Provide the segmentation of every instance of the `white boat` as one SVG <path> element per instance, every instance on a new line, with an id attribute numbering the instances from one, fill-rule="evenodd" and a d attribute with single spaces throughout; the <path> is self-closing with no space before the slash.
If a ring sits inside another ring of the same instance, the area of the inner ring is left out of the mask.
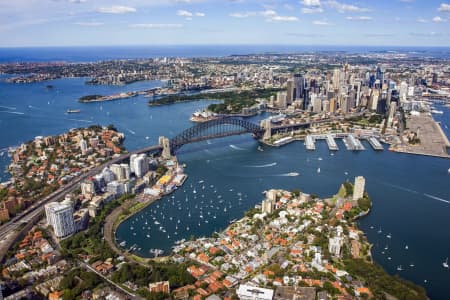
<path id="1" fill-rule="evenodd" d="M 299 176 L 299 173 L 295 172 L 291 172 L 286 174 L 288 175 L 286 176 L 293 177 Z M 241 198 L 240 199 L 241 201 Z"/>
<path id="2" fill-rule="evenodd" d="M 159 225 L 161 223 L 157 221 L 154 222 L 155 225 Z"/>
<path id="3" fill-rule="evenodd" d="M 400 264 L 397 268 L 397 271 L 402 271 L 403 270 L 401 265 Z"/>
<path id="4" fill-rule="evenodd" d="M 123 241 L 118 244 L 122 247 L 124 247 L 126 245 L 126 241 Z"/>
<path id="5" fill-rule="evenodd" d="M 322 161 L 322 158 L 320 157 L 317 159 L 320 161 Z"/>
<path id="6" fill-rule="evenodd" d="M 321 172 L 320 167 L 317 169 L 317 173 L 320 173 Z"/>
<path id="7" fill-rule="evenodd" d="M 413 267 L 415 266 L 414 263 L 412 263 L 408 266 Z"/>
<path id="8" fill-rule="evenodd" d="M 390 233 L 389 234 L 385 236 L 390 239 L 392 238 L 390 237 L 392 237 Z"/>
<path id="9" fill-rule="evenodd" d="M 443 267 L 448 269 L 449 268 L 448 261 L 448 256 L 445 261 L 445 262 L 442 263 Z"/>
<path id="10" fill-rule="evenodd" d="M 407 244 L 405 247 L 405 250 L 408 250 L 409 248 Z"/>
<path id="11" fill-rule="evenodd" d="M 443 111 L 439 110 L 431 110 L 431 113 L 436 114 L 443 114 Z"/>
<path id="12" fill-rule="evenodd" d="M 262 152 L 263 151 L 264 151 L 262 147 L 260 145 L 259 147 L 258 145 L 257 150 Z"/>

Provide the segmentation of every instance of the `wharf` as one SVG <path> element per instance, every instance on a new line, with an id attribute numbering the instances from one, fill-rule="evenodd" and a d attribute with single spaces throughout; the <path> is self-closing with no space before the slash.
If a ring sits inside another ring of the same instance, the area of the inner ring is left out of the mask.
<path id="1" fill-rule="evenodd" d="M 307 135 L 305 141 L 306 149 L 309 150 L 315 150 L 315 142 L 314 138 L 310 135 Z"/>
<path id="2" fill-rule="evenodd" d="M 329 133 L 326 137 L 326 140 L 329 150 L 331 150 L 335 151 L 340 150 L 339 149 L 335 141 L 333 136 L 330 134 Z"/>
<path id="3" fill-rule="evenodd" d="M 344 143 L 348 150 L 355 151 L 365 150 L 364 146 L 362 145 L 361 141 L 356 138 L 351 134 L 347 134 L 349 135 L 347 137 L 343 139 Z"/>
<path id="4" fill-rule="evenodd" d="M 384 150 L 384 149 L 381 143 L 374 137 L 368 137 L 367 140 L 373 148 L 375 150 L 380 151 Z"/>

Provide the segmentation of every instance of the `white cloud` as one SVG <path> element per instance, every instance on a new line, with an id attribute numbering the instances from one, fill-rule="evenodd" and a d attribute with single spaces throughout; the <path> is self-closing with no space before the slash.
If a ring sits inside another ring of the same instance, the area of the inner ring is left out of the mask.
<path id="1" fill-rule="evenodd" d="M 298 18 L 294 16 L 282 16 L 278 15 L 276 11 L 269 9 L 261 12 L 259 14 L 266 18 L 266 21 L 272 21 L 289 22 L 293 22 L 298 21 Z"/>
<path id="2" fill-rule="evenodd" d="M 252 16 L 250 13 L 243 13 L 235 12 L 237 13 L 233 13 L 229 14 L 230 17 L 237 18 L 246 18 Z"/>
<path id="3" fill-rule="evenodd" d="M 437 23 L 446 22 L 447 20 L 442 18 L 439 16 L 435 16 L 432 20 L 432 21 Z"/>
<path id="4" fill-rule="evenodd" d="M 277 15 L 269 18 L 268 21 L 273 21 L 290 22 L 294 22 L 300 20 L 297 17 L 293 16 L 281 16 Z"/>
<path id="5" fill-rule="evenodd" d="M 441 3 L 438 9 L 439 12 L 450 12 L 450 4 L 445 3 Z"/>
<path id="6" fill-rule="evenodd" d="M 303 0 L 302 3 L 303 5 L 308 6 L 315 6 L 313 7 L 321 6 L 320 0 Z"/>
<path id="7" fill-rule="evenodd" d="M 428 20 L 427 20 L 423 18 L 417 18 L 417 20 L 416 21 L 420 23 L 428 23 Z"/>
<path id="8" fill-rule="evenodd" d="M 373 20 L 373 18 L 369 16 L 347 16 L 346 19 L 352 21 L 368 21 Z"/>
<path id="9" fill-rule="evenodd" d="M 416 0 L 399 0 L 400 2 L 407 3 L 411 3 L 415 1 Z"/>
<path id="10" fill-rule="evenodd" d="M 195 16 L 200 17 L 204 17 L 205 15 L 206 14 L 201 12 L 197 12 L 196 11 Z"/>
<path id="11" fill-rule="evenodd" d="M 130 24 L 129 27 L 132 28 L 155 29 L 171 29 L 182 28 L 183 26 L 183 24 L 159 23 L 140 23 L 138 24 Z"/>
<path id="12" fill-rule="evenodd" d="M 178 16 L 187 17 L 192 17 L 193 15 L 193 13 L 186 10 L 178 10 L 177 13 Z"/>
<path id="13" fill-rule="evenodd" d="M 356 5 L 342 3 L 334 0 L 333 0 L 325 2 L 327 5 L 341 13 L 350 12 L 366 12 L 370 10 L 367 8 L 355 6 Z"/>
<path id="14" fill-rule="evenodd" d="M 70 3 L 83 3 L 87 1 L 88 0 L 69 0 Z"/>
<path id="15" fill-rule="evenodd" d="M 323 11 L 324 10 L 320 7 L 308 8 L 310 7 L 304 7 L 306 8 L 302 8 L 302 13 L 305 14 L 309 14 L 322 13 Z"/>
<path id="16" fill-rule="evenodd" d="M 259 16 L 264 17 L 267 21 L 272 22 L 270 21 L 289 22 L 294 22 L 299 20 L 297 17 L 293 16 L 285 16 L 277 15 L 279 14 L 275 11 L 271 9 L 267 9 L 263 11 L 251 12 L 240 12 L 232 13 L 228 16 L 235 18 L 246 18 L 250 17 Z"/>
<path id="17" fill-rule="evenodd" d="M 100 22 L 75 22 L 74 24 L 76 25 L 90 27 L 95 27 L 104 25 L 104 23 Z"/>
<path id="18" fill-rule="evenodd" d="M 318 25 L 323 26 L 331 25 L 328 21 L 324 20 L 316 20 L 312 22 L 314 25 Z"/>
<path id="19" fill-rule="evenodd" d="M 110 14 L 118 14 L 133 13 L 137 11 L 135 8 L 126 6 L 114 5 L 113 6 L 107 7 L 101 7 L 97 9 L 97 12 L 101 13 Z"/>

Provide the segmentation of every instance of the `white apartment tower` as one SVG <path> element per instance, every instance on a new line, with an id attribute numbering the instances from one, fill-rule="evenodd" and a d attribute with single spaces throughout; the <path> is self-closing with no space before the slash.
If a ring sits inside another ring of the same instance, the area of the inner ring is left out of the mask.
<path id="1" fill-rule="evenodd" d="M 67 237 L 75 232 L 75 226 L 73 214 L 73 209 L 71 205 L 66 203 L 53 202 L 45 205 L 46 216 L 48 225 L 52 226 L 55 234 L 58 238 Z"/>
<path id="2" fill-rule="evenodd" d="M 353 195 L 353 200 L 355 201 L 361 198 L 363 198 L 365 187 L 365 178 L 362 176 L 356 176 L 355 179 Z"/>

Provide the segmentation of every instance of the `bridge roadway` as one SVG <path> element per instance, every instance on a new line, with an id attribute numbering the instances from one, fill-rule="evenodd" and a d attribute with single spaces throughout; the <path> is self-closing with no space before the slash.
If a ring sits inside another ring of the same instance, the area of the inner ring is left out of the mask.
<path id="1" fill-rule="evenodd" d="M 30 222 L 36 222 L 38 216 L 43 213 L 45 204 L 59 200 L 61 198 L 68 193 L 72 192 L 77 189 L 80 183 L 84 180 L 99 173 L 104 168 L 113 164 L 118 163 L 129 158 L 132 154 L 136 154 L 160 151 L 162 147 L 158 145 L 155 145 L 126 153 L 113 158 L 105 163 L 95 167 L 87 172 L 77 177 L 67 184 L 61 187 L 27 209 L 4 224 L 0 228 L 0 262 L 2 261 L 5 254 L 14 242 L 14 233 L 20 234 L 20 230 L 17 230 L 21 224 L 27 224 Z"/>

